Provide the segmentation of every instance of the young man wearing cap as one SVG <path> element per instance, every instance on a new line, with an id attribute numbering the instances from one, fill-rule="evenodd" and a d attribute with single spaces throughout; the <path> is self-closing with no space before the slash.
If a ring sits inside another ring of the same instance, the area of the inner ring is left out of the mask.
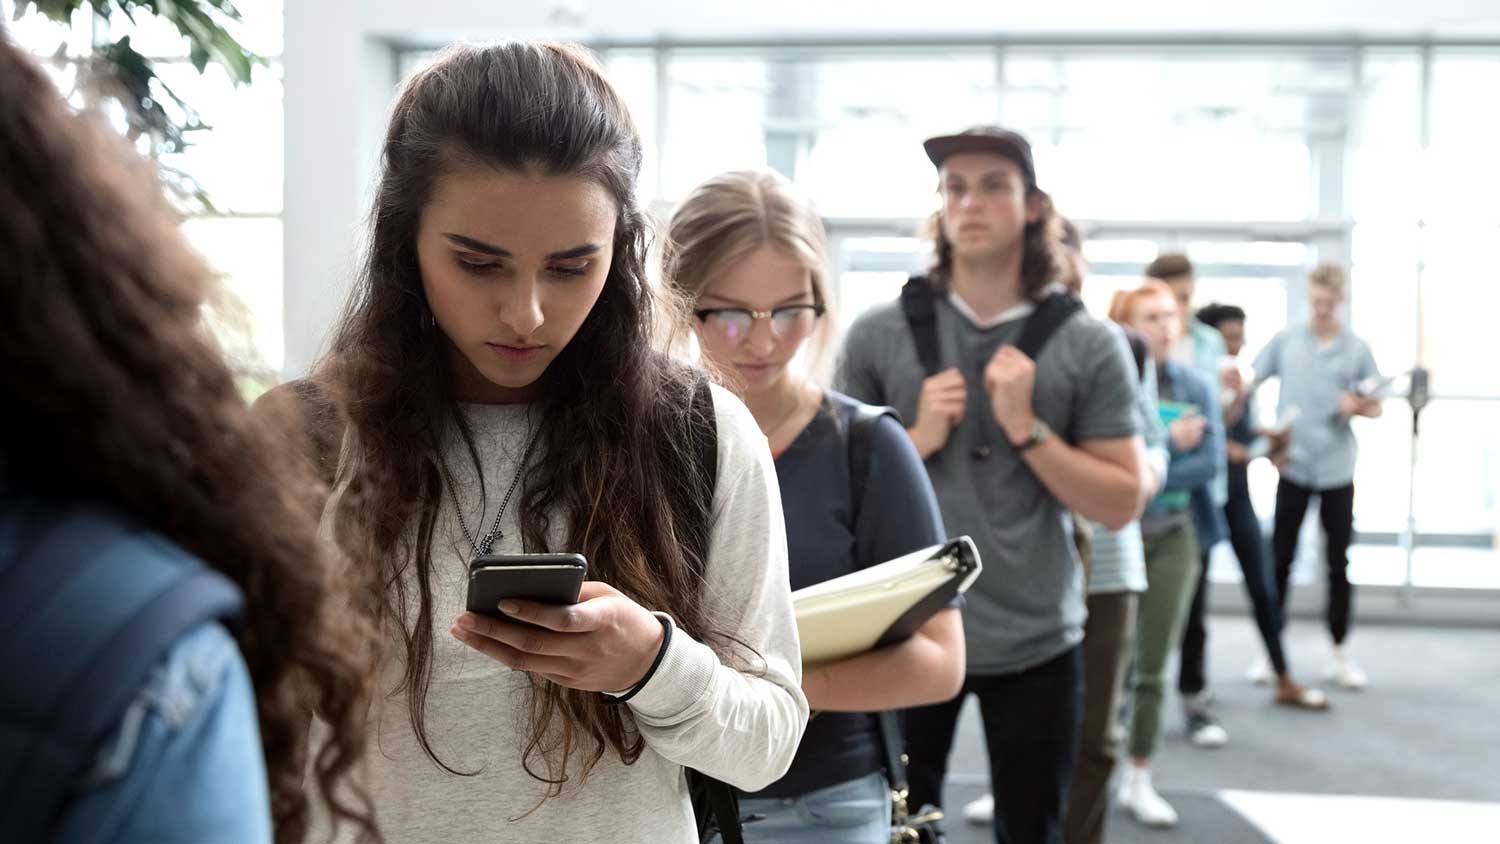
<path id="1" fill-rule="evenodd" d="M 941 207 L 932 220 L 935 260 L 927 276 L 914 278 L 900 303 L 877 306 L 859 318 L 849 332 L 840 365 L 839 386 L 856 399 L 897 408 L 926 463 L 950 531 L 974 538 L 985 567 L 969 594 L 963 625 L 970 642 L 965 688 L 952 702 L 907 711 L 906 736 L 912 806 L 940 805 L 948 757 L 961 704 L 970 692 L 979 698 L 995 796 L 994 830 L 997 842 L 1058 842 L 1077 750 L 1082 704 L 1083 577 L 1072 538 L 1069 509 L 1117 530 L 1139 516 L 1150 480 L 1137 427 L 1134 367 L 1120 331 L 1073 308 L 1038 341 L 1028 326 L 1060 300 L 1049 295 L 1060 272 L 1056 217 L 1048 197 L 1037 186 L 1030 148 L 1024 137 L 991 126 L 926 141 L 926 152 L 938 170 Z M 908 294 L 926 304 L 932 336 L 924 340 Z M 1034 361 L 1012 344 L 1040 346 Z"/>
<path id="2" fill-rule="evenodd" d="M 1222 511 L 1228 500 L 1228 465 L 1222 465 L 1210 485 L 1193 490 L 1191 503 L 1200 550 L 1200 566 L 1197 584 L 1184 630 L 1179 667 L 1178 688 L 1183 701 L 1187 733 L 1191 744 L 1203 748 L 1217 748 L 1226 745 L 1230 736 L 1211 709 L 1213 694 L 1207 683 L 1207 635 L 1206 624 L 1207 574 L 1212 547 L 1228 537 L 1228 527 Z M 1213 403 L 1220 403 L 1220 367 L 1226 351 L 1222 336 L 1214 329 L 1193 318 L 1192 300 L 1196 289 L 1194 266 L 1184 253 L 1162 253 L 1145 268 L 1145 276 L 1166 282 L 1177 301 L 1182 327 L 1181 338 L 1174 350 L 1174 359 L 1207 381 Z"/>

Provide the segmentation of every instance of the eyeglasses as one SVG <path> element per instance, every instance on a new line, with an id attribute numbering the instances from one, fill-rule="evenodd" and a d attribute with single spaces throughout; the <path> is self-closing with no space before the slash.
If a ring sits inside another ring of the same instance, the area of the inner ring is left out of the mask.
<path id="1" fill-rule="evenodd" d="M 780 306 L 769 311 L 760 311 L 737 308 L 714 308 L 698 310 L 694 314 L 701 322 L 727 342 L 739 343 L 748 338 L 755 322 L 762 319 L 770 320 L 773 334 L 779 339 L 800 339 L 810 333 L 816 322 L 825 312 L 824 305 L 806 304 Z"/>

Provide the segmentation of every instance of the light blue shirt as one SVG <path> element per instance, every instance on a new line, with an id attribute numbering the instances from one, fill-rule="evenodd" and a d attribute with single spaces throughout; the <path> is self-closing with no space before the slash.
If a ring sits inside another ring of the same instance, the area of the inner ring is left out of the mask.
<path id="1" fill-rule="evenodd" d="M 1162 398 L 1190 404 L 1199 408 L 1207 422 L 1202 442 L 1193 451 L 1179 452 L 1174 447 L 1163 489 L 1147 506 L 1143 517 L 1144 533 L 1151 535 L 1173 521 L 1178 514 L 1186 513 L 1193 521 L 1200 549 L 1209 549 L 1228 533 L 1221 507 L 1213 503 L 1209 488 L 1217 476 L 1228 475 L 1222 412 L 1213 396 L 1206 379 L 1174 360 L 1167 360 L 1160 368 L 1160 394 Z M 1188 492 L 1186 505 L 1171 492 Z"/>
<path id="2" fill-rule="evenodd" d="M 1290 407 L 1296 406 L 1301 413 L 1293 423 L 1287 464 L 1281 475 L 1294 484 L 1316 490 L 1332 489 L 1352 484 L 1358 447 L 1349 420 L 1338 411 L 1343 394 L 1355 391 L 1357 383 L 1380 374 L 1368 344 L 1343 327 L 1330 343 L 1321 343 L 1309 324 L 1286 328 L 1275 336 L 1254 361 L 1255 387 L 1274 376 L 1281 379 L 1277 416 L 1282 419 Z"/>
<path id="3" fill-rule="evenodd" d="M 1227 353 L 1220 331 L 1195 319 L 1189 319 L 1189 342 L 1180 343 L 1174 355 L 1175 360 L 1190 368 L 1206 382 L 1212 406 L 1220 408 L 1220 361 Z M 1228 463 L 1220 467 L 1208 486 L 1214 506 L 1222 507 L 1228 501 Z"/>

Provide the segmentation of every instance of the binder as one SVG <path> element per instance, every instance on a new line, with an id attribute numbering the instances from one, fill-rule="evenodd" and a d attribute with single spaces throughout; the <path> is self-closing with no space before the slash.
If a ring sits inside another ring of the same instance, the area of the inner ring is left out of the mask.
<path id="1" fill-rule="evenodd" d="M 792 596 L 801 642 L 803 663 L 807 665 L 829 662 L 903 641 L 970 587 L 983 567 L 971 538 L 965 536 L 793 592 Z"/>

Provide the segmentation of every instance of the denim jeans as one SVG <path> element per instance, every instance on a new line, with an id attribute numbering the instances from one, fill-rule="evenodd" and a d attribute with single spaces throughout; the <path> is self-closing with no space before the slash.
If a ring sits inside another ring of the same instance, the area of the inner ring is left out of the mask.
<path id="1" fill-rule="evenodd" d="M 77 795 L 66 808 L 54 840 L 60 844 L 184 844 L 210 841 L 231 844 L 268 844 L 272 839 L 268 791 L 254 695 L 248 671 L 234 641 L 220 624 L 210 622 L 183 637 L 155 669 L 76 786 Z"/>
<path id="2" fill-rule="evenodd" d="M 857 779 L 808 793 L 796 798 L 742 799 L 740 805 L 741 815 L 758 815 L 764 818 L 743 825 L 746 844 L 886 844 L 890 838 L 891 809 L 889 789 L 884 774 L 876 772 Z"/>

